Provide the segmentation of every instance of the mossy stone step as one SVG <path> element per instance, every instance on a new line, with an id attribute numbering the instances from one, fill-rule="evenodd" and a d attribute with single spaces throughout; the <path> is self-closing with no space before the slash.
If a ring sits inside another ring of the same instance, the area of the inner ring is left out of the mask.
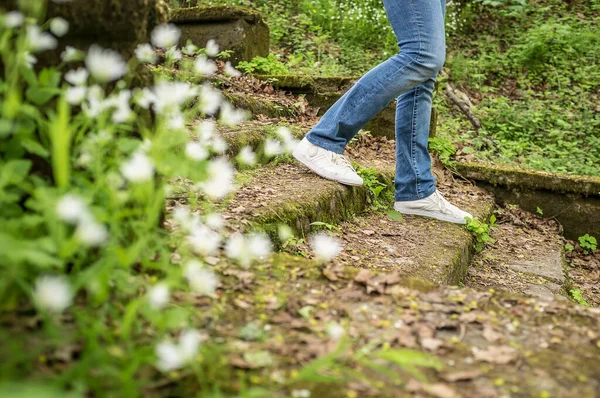
<path id="1" fill-rule="evenodd" d="M 567 281 L 565 277 L 567 270 L 564 252 L 564 243 L 558 228 L 552 228 L 538 229 L 527 226 L 510 223 L 502 223 L 493 228 L 491 235 L 495 242 L 488 244 L 482 252 L 476 255 L 468 271 L 468 275 L 465 285 L 481 290 L 491 289 L 535 296 L 545 298 L 551 298 L 556 295 L 566 295 L 566 287 Z"/>
<path id="2" fill-rule="evenodd" d="M 346 250 L 339 260 L 342 264 L 357 267 L 383 269 L 441 284 L 458 284 L 463 281 L 471 256 L 473 241 L 471 234 L 462 226 L 407 215 L 402 222 L 394 222 L 382 213 L 370 213 L 361 215 L 369 206 L 367 187 L 349 187 L 321 178 L 297 163 L 285 163 L 261 168 L 248 173 L 244 183 L 225 210 L 231 229 L 257 228 L 265 230 L 276 238 L 278 224 L 286 224 L 302 237 L 314 230 L 310 223 L 320 222 L 334 225 L 346 220 L 354 220 L 341 225 L 339 235 L 346 245 Z M 459 203 L 481 218 L 488 218 L 493 208 L 493 199 L 483 191 L 466 184 L 447 179 L 438 183 L 451 201 Z M 352 152 L 361 157 L 352 159 L 365 168 L 375 168 L 379 179 L 389 187 L 393 187 L 394 172 L 393 141 L 383 141 L 378 150 L 353 148 Z M 442 170 L 437 170 L 436 175 L 443 175 Z"/>
<path id="3" fill-rule="evenodd" d="M 209 40 L 214 39 L 219 45 L 221 50 L 227 50 L 232 51 L 231 62 L 235 65 L 242 61 L 249 61 L 258 56 L 266 57 L 269 52 L 270 38 L 268 26 L 259 13 L 239 7 L 231 6 L 211 6 L 209 7 L 177 8 L 171 11 L 171 22 L 177 25 L 181 30 L 181 44 L 184 45 L 189 39 L 196 45 L 203 47 Z"/>
<path id="4" fill-rule="evenodd" d="M 231 374 L 242 370 L 273 397 L 288 397 L 290 389 L 307 389 L 316 397 L 348 397 L 348 390 L 359 396 L 404 397 L 424 396 L 473 398 L 510 396 L 519 397 L 595 397 L 600 388 L 600 311 L 575 305 L 569 302 L 524 297 L 516 294 L 479 292 L 469 289 L 433 285 L 384 273 L 334 265 L 321 265 L 300 257 L 279 254 L 266 263 L 244 270 L 229 266 L 217 266 L 223 276 L 218 305 L 221 316 L 216 317 L 210 313 L 211 304 L 190 296 L 198 308 L 204 327 L 210 326 L 211 338 L 220 338 Z M 341 356 L 344 365 L 366 377 L 361 379 L 352 376 L 329 382 L 312 383 L 306 380 L 291 381 L 293 385 L 277 383 L 272 374 L 288 375 L 297 374 L 312 361 L 335 351 L 339 344 L 328 336 L 327 329 L 332 322 L 344 326 L 348 347 Z M 380 350 L 414 350 L 398 355 L 398 361 L 422 354 L 431 354 L 439 364 L 436 370 L 417 367 L 424 375 L 420 382 L 414 380 L 415 368 L 405 369 L 390 362 L 374 361 L 391 372 L 375 371 L 357 358 L 367 359 Z M 166 395 L 187 396 L 199 391 L 198 381 L 182 372 L 171 377 L 168 389 L 162 390 Z M 240 338 L 236 331 L 253 326 L 259 338 Z M 253 366 L 252 353 L 260 353 L 270 359 L 266 365 Z M 237 393 L 235 387 L 224 382 L 228 392 Z"/>
<path id="5" fill-rule="evenodd" d="M 492 192 L 499 203 L 517 204 L 525 210 L 535 214 L 540 208 L 544 217 L 557 219 L 563 227 L 565 237 L 576 240 L 580 236 L 587 234 L 600 237 L 600 178 L 595 177 L 563 175 L 538 171 L 525 170 L 517 167 L 482 163 L 458 162 L 456 166 L 457 173 L 465 177 L 477 181 L 479 185 Z"/>

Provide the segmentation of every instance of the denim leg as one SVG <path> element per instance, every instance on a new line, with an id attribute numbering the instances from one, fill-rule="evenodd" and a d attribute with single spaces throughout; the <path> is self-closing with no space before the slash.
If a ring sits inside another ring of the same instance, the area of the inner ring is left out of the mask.
<path id="1" fill-rule="evenodd" d="M 393 99 L 427 81 L 437 75 L 445 60 L 444 13 L 442 0 L 383 0 L 390 22 L 398 40 L 401 52 L 374 68 L 364 76 L 331 107 L 309 133 L 306 138 L 313 144 L 337 153 L 343 153 L 346 145 L 366 123 L 390 103 Z"/>
<path id="2" fill-rule="evenodd" d="M 432 96 L 436 78 L 432 78 L 398 97 L 396 111 L 396 163 L 395 186 L 395 201 L 410 201 L 425 198 L 435 192 L 435 179 L 431 171 L 431 161 L 428 149 L 428 143 L 432 105 Z"/>

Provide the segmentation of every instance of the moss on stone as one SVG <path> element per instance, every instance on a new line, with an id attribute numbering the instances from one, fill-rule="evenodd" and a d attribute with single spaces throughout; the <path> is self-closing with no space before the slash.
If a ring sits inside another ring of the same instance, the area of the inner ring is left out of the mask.
<path id="1" fill-rule="evenodd" d="M 276 88 L 282 90 L 287 90 L 296 92 L 300 91 L 325 94 L 326 93 L 338 94 L 349 89 L 359 77 L 318 77 L 307 75 L 256 75 L 257 78 L 268 81 Z"/>
<path id="2" fill-rule="evenodd" d="M 171 21 L 178 24 L 183 23 L 210 22 L 229 22 L 243 19 L 250 23 L 255 23 L 262 22 L 263 19 L 260 13 L 249 9 L 236 6 L 203 6 L 201 7 L 179 8 L 171 10 L 170 17 Z"/>
<path id="3" fill-rule="evenodd" d="M 268 100 L 239 93 L 235 93 L 223 92 L 223 96 L 236 107 L 248 110 L 255 115 L 259 114 L 274 118 L 287 117 L 297 117 L 297 111 L 285 105 L 276 103 Z"/>
<path id="4" fill-rule="evenodd" d="M 457 171 L 465 177 L 476 180 L 483 181 L 496 185 L 513 186 L 525 187 L 537 190 L 543 189 L 555 192 L 567 192 L 600 197 L 600 178 L 594 177 L 563 175 L 546 172 L 526 170 L 521 168 L 509 166 L 504 166 L 479 163 L 459 162 L 456 166 Z"/>

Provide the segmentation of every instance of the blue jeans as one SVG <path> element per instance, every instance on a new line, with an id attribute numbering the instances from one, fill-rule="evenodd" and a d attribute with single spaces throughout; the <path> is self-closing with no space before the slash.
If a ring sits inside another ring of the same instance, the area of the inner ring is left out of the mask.
<path id="1" fill-rule="evenodd" d="M 399 44 L 400 52 L 367 73 L 329 109 L 308 134 L 306 138 L 313 144 L 336 153 L 342 154 L 346 145 L 365 124 L 397 97 L 396 122 L 395 132 L 396 148 L 395 200 L 400 201 L 421 200 L 435 192 L 435 179 L 431 172 L 431 161 L 428 149 L 428 140 L 432 107 L 432 97 L 435 80 L 444 63 L 446 50 L 444 20 L 447 0 L 383 0 L 386 11 Z"/>

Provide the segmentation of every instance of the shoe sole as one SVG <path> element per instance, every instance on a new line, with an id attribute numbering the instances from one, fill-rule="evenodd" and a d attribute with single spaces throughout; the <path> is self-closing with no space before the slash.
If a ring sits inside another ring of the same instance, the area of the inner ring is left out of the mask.
<path id="1" fill-rule="evenodd" d="M 323 178 L 340 183 L 344 185 L 351 186 L 362 186 L 364 183 L 356 184 L 350 182 L 344 181 L 325 175 L 318 171 L 316 167 L 312 166 L 312 163 L 309 158 L 300 153 L 293 151 L 292 155 L 295 159 L 315 173 Z"/>
<path id="2" fill-rule="evenodd" d="M 395 205 L 394 207 L 395 210 L 402 214 L 410 215 L 414 215 L 426 217 L 431 218 L 438 220 L 452 223 L 456 224 L 465 225 L 467 224 L 466 220 L 457 221 L 457 219 L 450 216 L 446 216 L 442 214 L 433 213 L 425 211 L 417 210 L 404 210 L 398 209 Z"/>

